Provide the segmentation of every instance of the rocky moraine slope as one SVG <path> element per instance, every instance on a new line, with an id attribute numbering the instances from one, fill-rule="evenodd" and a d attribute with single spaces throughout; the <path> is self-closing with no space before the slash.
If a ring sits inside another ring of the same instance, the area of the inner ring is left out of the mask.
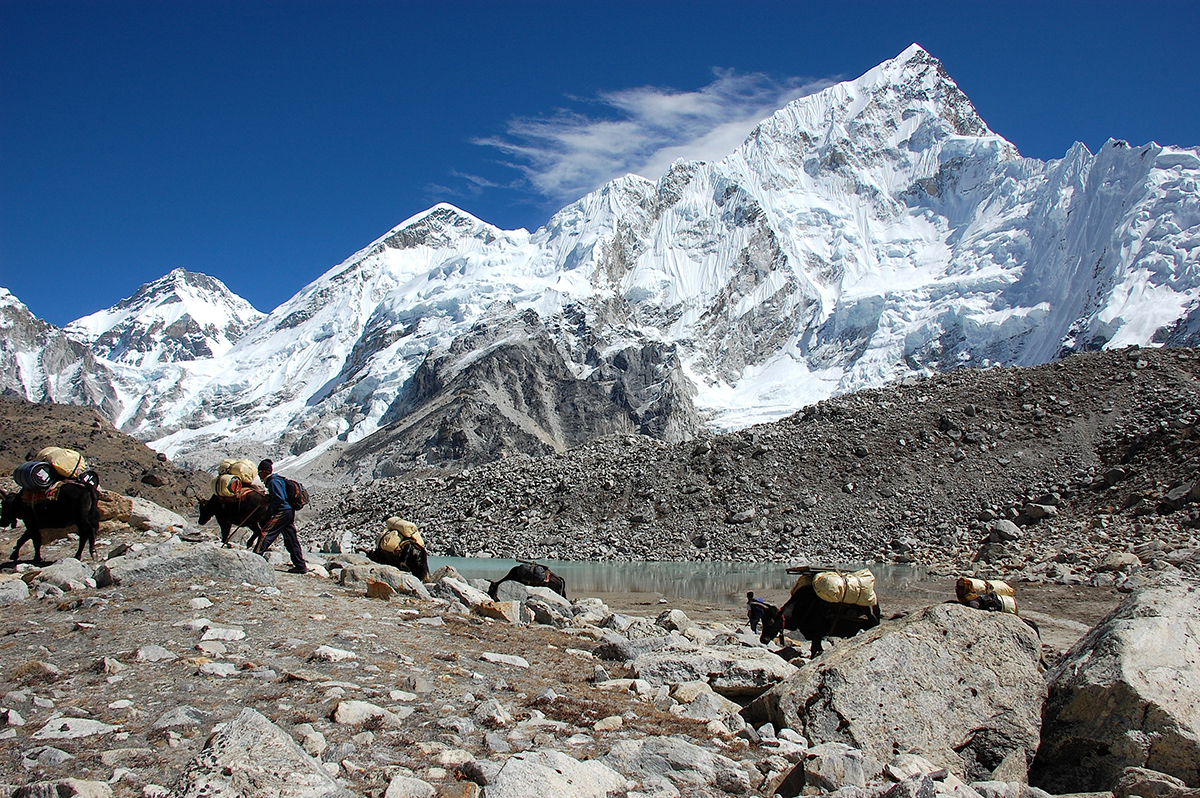
<path id="1" fill-rule="evenodd" d="M 546 458 L 507 457 L 489 465 L 417 478 L 375 480 L 324 495 L 303 530 L 312 540 L 371 547 L 381 512 L 402 514 L 418 523 L 433 553 L 538 558 L 625 560 L 889 561 L 962 568 L 982 557 L 994 570 L 1068 582 L 1091 577 L 1115 551 L 1194 562 L 1199 515 L 1192 504 L 1200 457 L 1195 425 L 1200 416 L 1197 349 L 1130 349 L 1081 355 L 1035 368 L 969 369 L 830 399 L 778 422 L 678 445 L 636 436 L 619 436 Z"/>

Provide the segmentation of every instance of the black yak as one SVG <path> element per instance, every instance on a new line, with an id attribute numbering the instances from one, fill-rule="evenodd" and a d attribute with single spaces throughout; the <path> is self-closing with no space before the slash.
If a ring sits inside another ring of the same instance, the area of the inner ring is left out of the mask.
<path id="1" fill-rule="evenodd" d="M 222 545 L 228 546 L 231 535 L 235 528 L 245 527 L 251 530 L 251 535 L 247 542 L 247 548 L 253 549 L 262 535 L 262 531 L 270 517 L 268 510 L 268 500 L 265 494 L 255 490 L 247 490 L 237 499 L 224 499 L 215 495 L 199 503 L 199 523 L 201 527 L 214 517 L 220 528 Z"/>
<path id="2" fill-rule="evenodd" d="M 851 604 L 837 604 L 824 601 L 819 597 L 811 584 L 796 588 L 787 602 L 780 609 L 769 604 L 763 611 L 760 642 L 767 644 L 774 640 L 785 628 L 798 631 L 811 643 L 811 656 L 818 656 L 823 650 L 822 641 L 823 637 L 852 637 L 857 632 L 877 626 L 880 622 L 881 616 L 878 604 L 868 607 Z"/>
<path id="3" fill-rule="evenodd" d="M 522 561 L 499 580 L 491 583 L 489 594 L 494 601 L 497 597 L 498 586 L 505 581 L 517 581 L 527 586 L 548 587 L 566 599 L 565 581 L 562 577 L 554 573 L 546 566 L 534 562 Z"/>
<path id="4" fill-rule="evenodd" d="M 80 543 L 75 559 L 81 559 L 85 544 L 89 550 L 89 556 L 95 559 L 94 544 L 100 521 L 99 494 L 95 487 L 80 481 L 70 480 L 58 483 L 46 498 L 29 503 L 24 491 L 0 496 L 0 528 L 15 527 L 18 520 L 23 521 L 26 529 L 18 541 L 10 557 L 10 562 L 16 562 L 20 550 L 26 541 L 32 541 L 34 548 L 34 563 L 41 563 L 42 529 L 76 527 Z"/>
<path id="5" fill-rule="evenodd" d="M 411 573 L 423 582 L 429 581 L 429 572 L 426 550 L 414 541 L 410 539 L 401 542 L 395 551 L 386 551 L 379 548 L 367 553 L 367 557 L 377 563 L 394 567 Z"/>

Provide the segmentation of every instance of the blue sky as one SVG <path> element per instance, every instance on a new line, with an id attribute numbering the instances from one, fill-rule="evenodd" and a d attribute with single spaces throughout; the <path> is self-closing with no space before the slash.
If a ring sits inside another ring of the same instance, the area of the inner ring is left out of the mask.
<path id="1" fill-rule="evenodd" d="M 1060 158 L 1076 139 L 1095 150 L 1108 138 L 1200 146 L 1200 3 L 900 2 L 875 3 L 673 2 L 221 2 L 77 2 L 0 0 L 0 281 L 40 317 L 59 325 L 111 305 L 176 267 L 211 274 L 266 312 L 407 217 L 444 200 L 500 227 L 536 229 L 560 206 L 615 176 L 636 170 L 650 177 L 676 156 L 720 158 L 753 122 L 794 97 L 836 80 L 853 78 L 917 42 L 939 58 L 991 127 L 1032 158 Z"/>

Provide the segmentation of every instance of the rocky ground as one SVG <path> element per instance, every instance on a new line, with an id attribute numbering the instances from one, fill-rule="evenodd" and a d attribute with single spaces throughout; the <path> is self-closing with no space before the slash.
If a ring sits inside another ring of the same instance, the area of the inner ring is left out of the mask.
<path id="1" fill-rule="evenodd" d="M 642 796 L 770 794 L 794 765 L 812 760 L 809 740 L 746 727 L 737 713 L 749 698 L 637 681 L 632 659 L 603 657 L 645 638 L 752 649 L 739 610 L 641 594 L 610 594 L 564 606 L 518 594 L 520 607 L 480 608 L 477 596 L 444 581 L 426 598 L 397 583 L 389 600 L 366 597 L 366 575 L 339 581 L 367 563 L 338 552 L 371 547 L 388 514 L 417 521 L 433 553 L 549 558 L 900 562 L 927 565 L 934 577 L 883 599 L 891 629 L 950 597 L 957 573 L 1006 578 L 1014 582 L 1023 615 L 1041 626 L 1041 667 L 1051 667 L 1126 596 L 1156 584 L 1194 584 L 1199 567 L 1196 350 L 1132 350 L 1081 356 L 1034 369 L 967 371 L 831 400 L 775 424 L 678 446 L 635 437 L 611 438 L 556 457 L 510 457 L 486 466 L 319 491 L 299 522 L 315 568 L 310 575 L 171 571 L 107 586 L 95 563 L 48 572 L 25 563 L 0 585 L 0 785 L 52 784 L 56 795 L 99 795 L 142 796 L 233 794 L 203 787 L 199 762 L 216 757 L 222 735 L 261 746 L 279 731 L 319 762 L 307 795 L 479 795 L 507 798 L 495 771 L 510 761 L 566 773 L 595 761 L 622 775 L 621 795 Z M 0 401 L 3 469 L 45 444 L 79 448 L 97 466 L 106 487 L 187 512 L 208 478 L 180 471 L 83 410 Z M 216 529 L 197 530 L 193 519 L 165 516 L 131 527 L 107 525 L 96 552 L 115 563 L 168 541 L 167 549 L 208 551 Z M 648 740 L 676 747 L 632 764 Z M 51 560 L 68 557 L 75 543 L 63 540 L 43 550 Z M 976 786 L 984 798 L 1017 798 L 1020 793 Z M 20 530 L 3 530 L 0 549 L 7 553 Z M 940 778 L 937 794 L 957 794 Z M 600 775 L 578 772 L 577 785 Z"/>
<path id="2" fill-rule="evenodd" d="M 66 405 L 34 404 L 0 394 L 0 474 L 7 475 L 46 446 L 60 446 L 84 453 L 90 467 L 100 475 L 102 488 L 130 497 L 141 497 L 172 510 L 191 513 L 198 495 L 203 496 L 210 492 L 209 475 L 179 468 L 144 444 L 118 431 L 93 409 Z M 4 479 L 3 490 L 13 491 L 16 486 Z"/>
<path id="3" fill-rule="evenodd" d="M 802 738 L 766 739 L 737 716 L 746 703 L 771 682 L 754 677 L 751 692 L 726 697 L 702 684 L 655 686 L 631 658 L 671 635 L 673 649 L 720 643 L 739 651 L 759 651 L 735 611 L 630 594 L 552 603 L 510 583 L 499 598 L 513 600 L 507 608 L 451 580 L 423 588 L 401 580 L 391 592 L 365 580 L 393 580 L 362 556 L 309 553 L 310 575 L 287 575 L 283 553 L 274 553 L 275 570 L 253 555 L 215 548 L 215 531 L 184 527 L 181 541 L 168 515 L 141 532 L 129 528 L 100 541 L 101 568 L 68 560 L 69 540 L 46 547 L 59 564 L 43 570 L 24 563 L 0 585 L 0 764 L 0 785 L 55 784 L 59 795 L 199 795 L 206 742 L 251 707 L 323 767 L 349 795 L 475 795 L 515 753 L 567 755 L 574 763 L 605 762 L 629 779 L 614 796 L 768 794 L 794 765 L 810 755 Z M 1111 587 L 1020 585 L 1023 613 L 1043 626 L 1043 654 L 1051 665 L 1124 596 Z M 885 600 L 901 617 L 941 603 L 944 587 L 931 582 Z M 634 766 L 613 754 L 648 741 L 673 747 L 670 767 L 654 756 Z M 130 569 L 160 549 L 175 557 L 139 571 Z M 194 556 L 225 557 L 230 562 L 198 569 Z M 607 794 L 583 790 L 581 774 L 563 796 Z M 8 590 L 18 580 L 33 595 L 13 600 Z M 272 762 L 280 755 L 274 742 L 257 757 Z M 753 663 L 730 666 L 729 673 L 754 673 Z M 311 786 L 292 795 L 335 794 Z M 267 795 L 242 784 L 239 795 Z M 613 656 L 613 640 L 631 653 Z M 495 787 L 483 795 L 516 795 Z M 254 745 L 267 745 L 255 726 Z"/>

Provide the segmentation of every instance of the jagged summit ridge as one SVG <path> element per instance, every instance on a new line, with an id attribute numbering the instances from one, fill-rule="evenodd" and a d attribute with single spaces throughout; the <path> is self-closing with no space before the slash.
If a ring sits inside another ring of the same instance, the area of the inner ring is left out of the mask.
<path id="1" fill-rule="evenodd" d="M 242 298 L 232 293 L 219 279 L 176 268 L 164 277 L 141 286 L 135 294 L 109 309 L 82 318 L 66 326 L 63 331 L 70 338 L 89 347 L 94 353 L 112 362 L 138 367 L 148 367 L 160 363 L 207 359 L 223 355 L 264 315 Z"/>
<path id="2" fill-rule="evenodd" d="M 1194 149 L 1110 142 L 1094 154 L 1077 144 L 1059 161 L 1028 159 L 989 128 L 937 59 L 916 45 L 858 78 L 796 100 L 762 122 L 737 150 L 717 163 L 679 161 L 657 182 L 629 174 L 566 206 L 535 232 L 501 230 L 447 203 L 415 215 L 314 281 L 243 334 L 224 354 L 164 361 L 135 373 L 112 359 L 117 423 L 163 450 L 203 466 L 219 451 L 267 452 L 315 468 L 350 447 L 379 454 L 389 473 L 524 444 L 555 451 L 580 439 L 580 430 L 640 430 L 671 439 L 777 418 L 831 395 L 958 367 L 1042 363 L 1067 353 L 1128 344 L 1195 343 L 1199 334 L 1200 154 Z M 525 377 L 541 370 L 564 385 Z M 513 379 L 530 383 L 514 393 Z"/>

